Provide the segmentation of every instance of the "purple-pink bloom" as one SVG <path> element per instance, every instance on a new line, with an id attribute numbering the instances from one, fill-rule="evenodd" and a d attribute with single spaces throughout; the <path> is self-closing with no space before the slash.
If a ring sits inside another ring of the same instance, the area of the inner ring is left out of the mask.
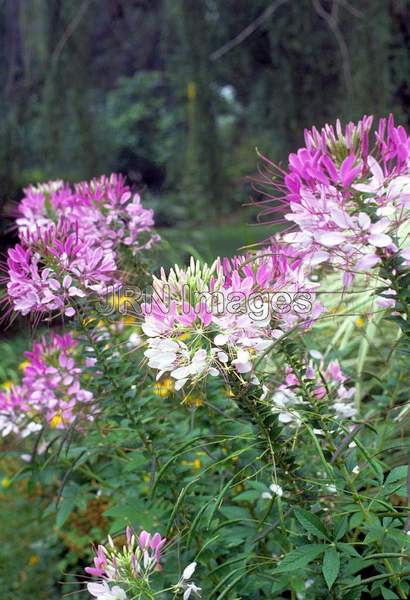
<path id="1" fill-rule="evenodd" d="M 137 537 L 131 528 L 127 527 L 125 531 L 126 544 L 117 544 L 108 536 L 108 545 L 99 545 L 93 560 L 93 565 L 85 568 L 86 573 L 100 579 L 100 584 L 94 584 L 104 586 L 108 581 L 111 585 L 117 583 L 128 588 L 135 579 L 142 578 L 146 581 L 156 571 L 160 569 L 161 552 L 167 540 L 158 533 L 153 534 L 143 531 Z"/>
<path id="2" fill-rule="evenodd" d="M 26 361 L 23 366 L 22 384 L 4 392 L 0 392 L 0 430 L 4 436 L 12 432 L 23 437 L 41 429 L 47 424 L 53 428 L 62 429 L 69 427 L 75 420 L 92 419 L 96 411 L 92 405 L 93 393 L 83 386 L 83 370 L 81 361 L 76 353 L 77 341 L 69 334 L 60 335 L 52 333 L 48 339 L 44 338 L 34 343 L 31 351 L 25 353 Z"/>
<path id="3" fill-rule="evenodd" d="M 113 254 L 100 248 L 94 248 L 80 239 L 78 228 L 73 232 L 68 221 L 61 221 L 56 225 L 51 225 L 31 231 L 26 231 L 21 237 L 21 243 L 9 250 L 7 263 L 8 271 L 7 291 L 14 310 L 24 315 L 31 313 L 57 312 L 71 317 L 75 312 L 75 303 L 89 292 L 104 293 L 107 285 L 116 281 L 117 270 Z"/>
<path id="4" fill-rule="evenodd" d="M 289 155 L 288 170 L 284 171 L 267 160 L 267 173 L 260 178 L 265 195 L 275 200 L 274 212 L 278 212 L 278 202 L 285 208 L 284 219 L 292 224 L 292 228 L 283 237 L 303 259 L 306 267 L 312 269 L 319 265 L 328 265 L 343 272 L 343 285 L 351 285 L 357 272 L 369 272 L 385 259 L 399 251 L 396 239 L 401 225 L 409 218 L 410 198 L 410 138 L 402 127 L 395 127 L 392 115 L 387 119 L 381 119 L 375 133 L 371 135 L 372 117 L 365 117 L 356 124 L 350 122 L 344 130 L 338 120 L 335 127 L 327 125 L 319 131 L 315 127 L 305 132 L 305 147 Z M 270 196 L 273 181 L 274 193 Z M 264 209 L 264 213 L 268 214 L 269 209 Z M 275 172 L 272 178 L 272 168 Z"/>

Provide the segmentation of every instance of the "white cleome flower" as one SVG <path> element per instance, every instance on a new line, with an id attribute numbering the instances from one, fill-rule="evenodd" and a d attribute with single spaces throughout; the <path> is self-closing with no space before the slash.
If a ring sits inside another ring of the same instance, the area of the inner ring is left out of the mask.
<path id="1" fill-rule="evenodd" d="M 192 562 L 185 568 L 182 575 L 182 579 L 185 580 L 189 580 L 192 576 L 195 571 L 197 564 L 196 562 Z"/>
<path id="2" fill-rule="evenodd" d="M 190 583 L 189 583 L 185 589 L 183 596 L 183 600 L 187 600 L 190 598 L 191 594 L 192 593 L 196 596 L 200 598 L 201 596 L 200 597 L 201 588 L 195 585 L 196 584 L 192 582 Z"/>
<path id="3" fill-rule="evenodd" d="M 87 588 L 90 594 L 99 600 L 127 600 L 126 592 L 118 586 L 114 586 L 110 589 L 109 585 L 105 582 L 101 583 L 88 583 Z"/>
<path id="4" fill-rule="evenodd" d="M 278 415 L 279 422 L 288 425 L 299 426 L 301 422 L 301 419 L 294 406 L 302 403 L 302 399 L 289 389 L 285 387 L 282 389 L 278 389 L 272 397 L 272 412 L 277 413 Z"/>

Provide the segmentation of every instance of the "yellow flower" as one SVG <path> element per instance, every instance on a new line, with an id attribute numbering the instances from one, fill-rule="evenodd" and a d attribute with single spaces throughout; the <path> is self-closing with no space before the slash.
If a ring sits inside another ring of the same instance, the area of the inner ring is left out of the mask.
<path id="1" fill-rule="evenodd" d="M 196 458 L 192 463 L 194 470 L 200 470 L 201 468 L 201 463 L 200 459 Z"/>
<path id="2" fill-rule="evenodd" d="M 56 413 L 58 414 L 54 415 L 50 421 L 50 426 L 53 428 L 57 428 L 63 421 L 61 414 Z"/>
<path id="3" fill-rule="evenodd" d="M 2 385 L 6 390 L 10 390 L 14 383 L 12 380 L 7 380 L 3 382 Z"/>
<path id="4" fill-rule="evenodd" d="M 91 325 L 95 328 L 96 328 L 100 329 L 105 327 L 105 322 L 102 320 L 97 321 L 97 317 L 87 317 L 82 320 L 83 325 L 86 327 L 90 325 Z"/>
<path id="5" fill-rule="evenodd" d="M 198 407 L 203 406 L 204 402 L 204 397 L 200 394 L 189 394 L 185 396 L 184 397 L 182 401 L 183 404 L 187 404 L 189 406 L 194 406 Z"/>
<path id="6" fill-rule="evenodd" d="M 5 489 L 9 488 L 11 485 L 11 481 L 10 479 L 6 477 L 7 478 L 3 478 L 1 482 L 2 487 Z"/>
<path id="7" fill-rule="evenodd" d="M 19 370 L 20 369 L 23 370 L 27 369 L 25 368 L 30 365 L 30 362 L 26 360 L 22 362 L 18 365 Z"/>
<path id="8" fill-rule="evenodd" d="M 155 394 L 162 398 L 167 397 L 173 393 L 174 389 L 174 381 L 170 378 L 164 378 L 156 383 L 154 386 L 154 390 Z"/>
<path id="9" fill-rule="evenodd" d="M 184 341 L 188 339 L 189 339 L 190 335 L 189 333 L 184 333 L 177 337 L 178 340 L 180 341 Z"/>
<path id="10" fill-rule="evenodd" d="M 194 470 L 198 470 L 197 471 L 201 469 L 202 464 L 199 458 L 197 458 L 192 461 L 183 460 L 182 459 L 181 464 L 185 466 L 191 466 Z"/>
<path id="11" fill-rule="evenodd" d="M 34 554 L 30 556 L 28 562 L 29 566 L 35 566 L 39 563 L 40 559 L 38 555 Z"/>
<path id="12" fill-rule="evenodd" d="M 361 317 L 358 317 L 355 321 L 355 323 L 356 327 L 361 328 L 363 328 L 365 324 L 365 320 Z"/>

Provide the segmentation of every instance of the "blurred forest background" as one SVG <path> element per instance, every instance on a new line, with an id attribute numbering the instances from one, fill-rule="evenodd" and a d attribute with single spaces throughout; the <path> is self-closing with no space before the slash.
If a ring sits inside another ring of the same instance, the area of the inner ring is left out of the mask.
<path id="1" fill-rule="evenodd" d="M 144 200 L 156 208 L 158 225 L 172 225 L 183 222 L 209 222 L 210 218 L 233 217 L 247 198 L 246 177 L 256 172 L 257 158 L 255 148 L 279 161 L 302 140 L 303 128 L 340 118 L 356 119 L 364 113 L 382 115 L 392 111 L 403 125 L 410 120 L 410 5 L 408 0 L 207 0 L 0 0 L 1 77 L 0 98 L 0 197 L 5 204 L 21 196 L 21 188 L 31 182 L 60 178 L 75 181 L 114 171 L 124 172 L 137 187 L 145 188 Z"/>

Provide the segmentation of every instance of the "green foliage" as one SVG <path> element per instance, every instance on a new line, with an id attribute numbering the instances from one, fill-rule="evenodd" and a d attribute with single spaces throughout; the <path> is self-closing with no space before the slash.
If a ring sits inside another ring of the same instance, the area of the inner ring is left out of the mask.
<path id="1" fill-rule="evenodd" d="M 63 582 L 62 592 L 49 590 L 47 598 L 59 598 L 61 593 L 70 593 L 74 599 L 82 597 L 81 586 L 84 565 L 90 562 L 90 545 L 102 541 L 109 532 L 115 539 L 129 523 L 136 529 L 160 530 L 170 541 L 162 572 L 157 574 L 158 586 L 172 586 L 184 566 L 194 560 L 198 563 L 196 578 L 203 589 L 203 597 L 251 600 L 300 594 L 307 600 L 333 598 L 407 597 L 410 591 L 407 561 L 410 550 L 410 537 L 405 533 L 408 511 L 407 486 L 409 438 L 405 422 L 396 418 L 405 407 L 408 378 L 407 361 L 398 353 L 386 379 L 377 377 L 385 360 L 371 343 L 363 363 L 363 416 L 353 431 L 347 426 L 339 432 L 331 415 L 317 409 L 306 388 L 308 405 L 300 428 L 285 431 L 266 413 L 264 401 L 256 399 L 257 414 L 238 396 L 229 394 L 217 381 L 209 383 L 203 396 L 182 398 L 154 382 L 141 367 L 142 358 L 137 351 L 130 352 L 125 342 L 132 327 L 113 329 L 107 339 L 107 324 L 78 320 L 84 346 L 92 346 L 99 361 L 88 382 L 99 401 L 101 416 L 84 431 L 70 431 L 63 435 L 53 430 L 43 433 L 48 440 L 47 450 L 35 453 L 31 463 L 21 468 L 14 458 L 3 474 L 14 483 L 4 492 L 13 495 L 22 506 L 21 519 L 25 522 L 26 512 L 34 510 L 24 495 L 16 495 L 16 481 L 41 490 L 42 519 L 34 515 L 39 529 L 27 546 L 41 548 L 50 564 L 49 572 L 32 572 L 37 583 L 44 574 L 49 582 L 58 571 Z M 297 336 L 286 343 L 286 360 L 302 351 L 300 344 L 316 348 L 325 345 L 322 331 L 309 333 L 302 341 Z M 280 348 L 266 359 L 264 370 L 272 375 L 282 359 Z M 341 351 L 335 344 L 331 350 L 348 363 L 358 349 L 352 343 Z M 337 319 L 327 326 L 326 340 L 331 340 L 338 328 Z M 284 495 L 274 495 L 269 486 L 273 482 L 280 485 Z M 373 342 L 387 339 L 382 330 L 376 332 Z M 13 456 L 22 449 L 9 447 L 5 454 Z M 23 585 L 18 588 L 23 600 L 28 593 Z"/>

